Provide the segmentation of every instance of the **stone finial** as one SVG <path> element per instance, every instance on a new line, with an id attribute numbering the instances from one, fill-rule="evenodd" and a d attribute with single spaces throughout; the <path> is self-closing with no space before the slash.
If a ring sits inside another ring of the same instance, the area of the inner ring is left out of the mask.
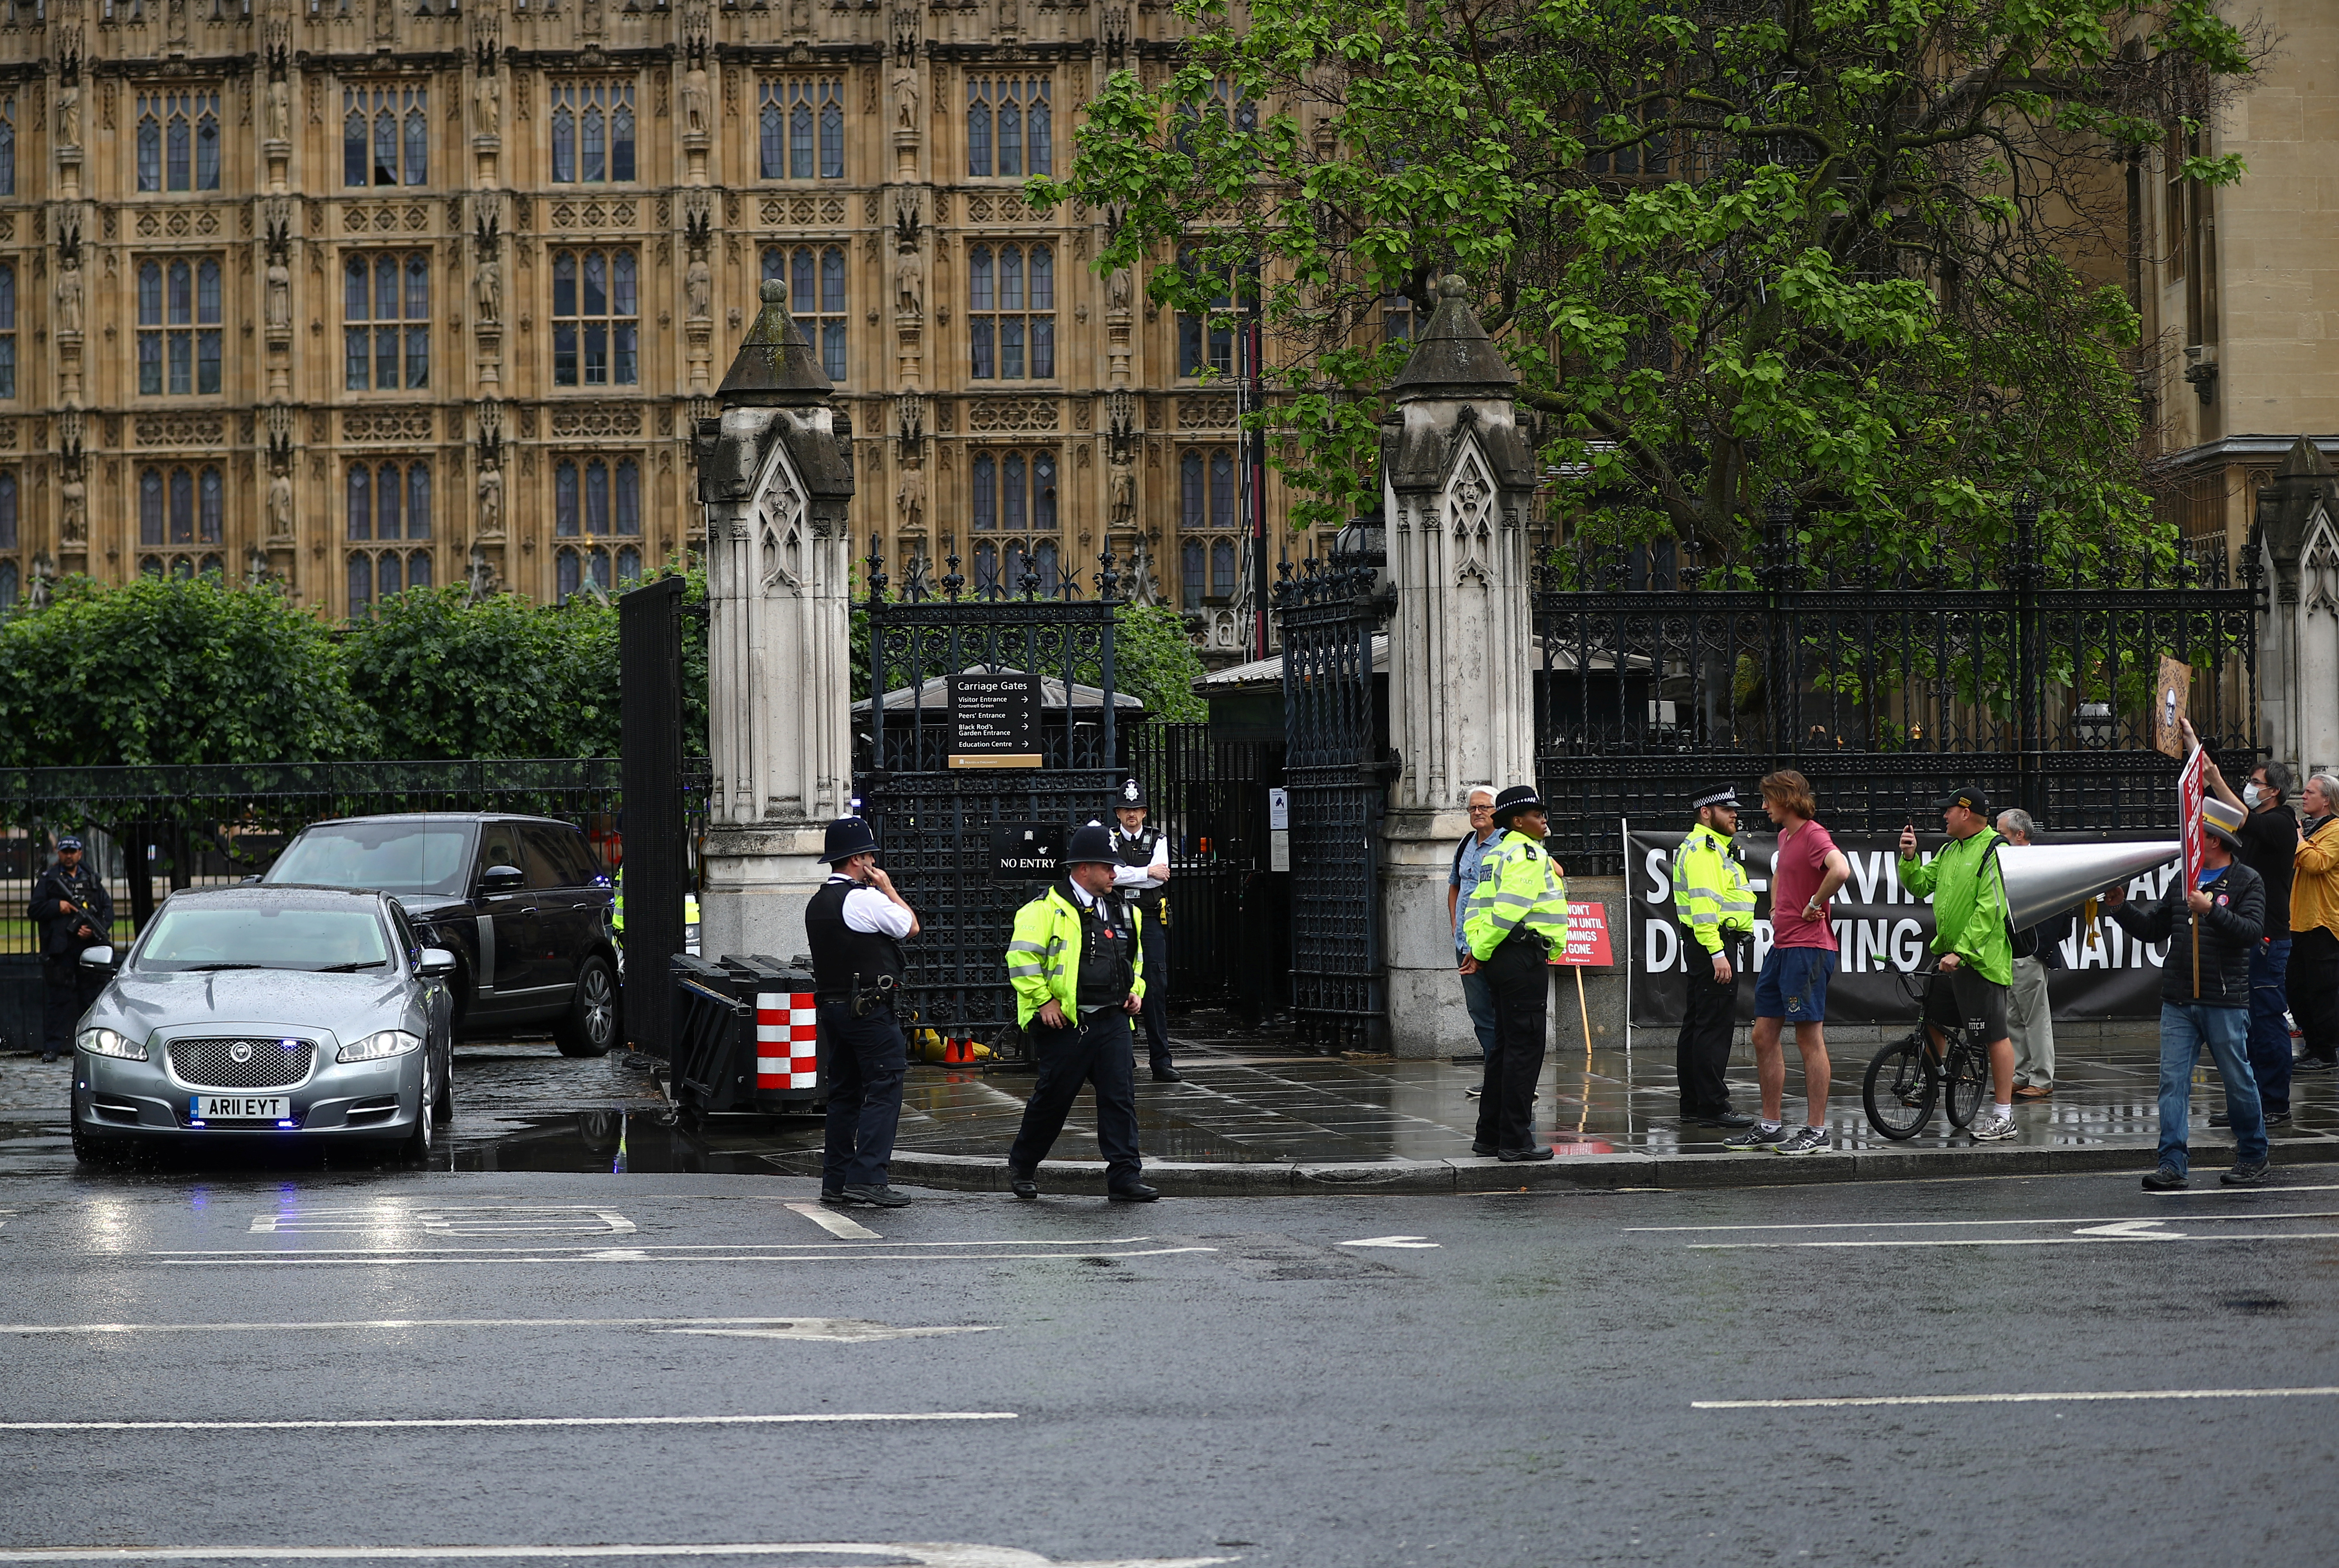
<path id="1" fill-rule="evenodd" d="M 1469 287 L 1463 278 L 1449 273 L 1438 281 L 1436 306 L 1426 328 L 1416 334 L 1412 355 L 1390 385 L 1392 393 L 1400 401 L 1426 397 L 1476 398 L 1505 395 L 1520 380 L 1490 339 L 1476 311 L 1468 301 Z"/>
<path id="2" fill-rule="evenodd" d="M 718 390 L 718 399 L 727 407 L 798 407 L 828 402 L 834 386 L 823 370 L 817 355 L 785 309 L 785 290 L 779 281 L 765 281 L 760 289 L 762 305 Z"/>

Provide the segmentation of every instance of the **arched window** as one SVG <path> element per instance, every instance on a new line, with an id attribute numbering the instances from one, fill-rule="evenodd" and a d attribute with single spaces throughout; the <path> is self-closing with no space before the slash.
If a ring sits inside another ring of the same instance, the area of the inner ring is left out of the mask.
<path id="1" fill-rule="evenodd" d="M 216 394 L 221 389 L 221 271 L 217 261 L 204 257 L 195 261 L 146 261 L 140 265 L 138 278 L 138 343 L 139 390 L 147 395 Z"/>
<path id="2" fill-rule="evenodd" d="M 402 591 L 400 559 L 396 552 L 383 552 L 375 560 L 375 594 L 377 602 Z"/>
<path id="3" fill-rule="evenodd" d="M 617 584 L 621 588 L 634 586 L 640 581 L 642 575 L 640 549 L 628 546 L 620 547 L 616 554 L 616 572 Z"/>
<path id="4" fill-rule="evenodd" d="M 206 467 L 201 470 L 198 479 L 198 506 L 197 536 L 200 542 L 214 544 L 222 542 L 223 518 L 223 492 L 220 470 L 215 467 Z"/>
<path id="5" fill-rule="evenodd" d="M 170 471 L 167 479 L 169 501 L 169 521 L 168 542 L 173 545 L 194 543 L 195 507 L 195 490 L 193 476 L 188 468 L 179 468 Z"/>
<path id="6" fill-rule="evenodd" d="M 758 84 L 758 173 L 762 179 L 841 179 L 844 173 L 844 85 L 842 77 L 809 78 L 774 76 L 762 78 Z"/>
<path id="7" fill-rule="evenodd" d="M 428 465 L 419 462 L 410 465 L 407 473 L 407 501 L 406 535 L 410 541 L 432 538 L 431 496 L 431 479 Z"/>
<path id="8" fill-rule="evenodd" d="M 433 570 L 431 555 L 427 551 L 414 551 L 407 556 L 407 587 L 410 589 L 430 587 L 433 584 Z"/>
<path id="9" fill-rule="evenodd" d="M 1050 104 L 1051 79 L 1045 76 L 970 77 L 967 117 L 968 173 L 979 177 L 1014 177 L 1052 173 L 1052 128 Z"/>
<path id="10" fill-rule="evenodd" d="M 164 542 L 165 522 L 164 482 L 160 468 L 149 468 L 140 477 L 140 542 L 142 546 L 160 546 Z"/>
<path id="11" fill-rule="evenodd" d="M 843 247 L 832 245 L 821 248 L 769 246 L 762 253 L 762 278 L 785 285 L 790 312 L 805 339 L 820 351 L 824 373 L 833 381 L 843 381 L 847 376 L 846 336 L 849 318 L 846 297 L 846 255 Z"/>
<path id="12" fill-rule="evenodd" d="M 558 551 L 556 559 L 557 601 L 564 604 L 577 592 L 581 586 L 581 577 L 579 556 L 576 548 L 565 547 Z"/>
<path id="13" fill-rule="evenodd" d="M 568 82 L 554 83 L 550 89 L 551 179 L 556 182 L 628 182 L 636 178 L 635 85 L 629 82 Z"/>
<path id="14" fill-rule="evenodd" d="M 1003 528 L 1021 533 L 1028 525 L 1026 478 L 1026 460 L 1021 453 L 1008 453 L 1001 463 L 1001 512 Z"/>
<path id="15" fill-rule="evenodd" d="M 136 128 L 136 188 L 143 192 L 162 190 L 162 132 L 158 101 L 141 95 L 138 101 L 139 111 Z"/>
<path id="16" fill-rule="evenodd" d="M 616 464 L 614 495 L 614 531 L 617 536 L 640 537 L 640 468 L 637 459 L 627 457 Z"/>
<path id="17" fill-rule="evenodd" d="M 553 260 L 553 347 L 556 386 L 631 385 L 638 382 L 638 315 L 637 258 L 631 250 L 593 250 L 556 251 Z"/>
<path id="18" fill-rule="evenodd" d="M 387 84 L 345 86 L 342 133 L 343 184 L 347 187 L 421 185 L 428 182 L 429 145 L 427 88 Z"/>
<path id="19" fill-rule="evenodd" d="M 997 459 L 988 452 L 974 457 L 972 467 L 972 526 L 976 530 L 992 531 L 997 528 Z"/>
<path id="20" fill-rule="evenodd" d="M 1059 546 L 1052 540 L 1041 540 L 1035 545 L 1032 551 L 1033 567 L 1040 577 L 1040 593 L 1053 596 L 1061 590 Z"/>
<path id="21" fill-rule="evenodd" d="M 18 544 L 18 481 L 14 472 L 0 472 L 0 550 L 15 550 Z"/>
<path id="22" fill-rule="evenodd" d="M 1058 528 L 1058 504 L 1056 459 L 1053 453 L 1042 451 L 1033 455 L 1031 465 L 1032 505 L 1032 527 L 1038 531 L 1051 532 Z"/>
<path id="23" fill-rule="evenodd" d="M 142 557 L 140 563 L 140 575 L 143 577 L 160 579 L 165 576 L 164 559 L 158 556 Z"/>
<path id="24" fill-rule="evenodd" d="M 15 264 L 0 262 L 0 399 L 16 396 L 17 345 L 16 326 L 16 275 Z"/>
<path id="25" fill-rule="evenodd" d="M 219 94 L 214 90 L 173 90 L 135 95 L 137 187 L 142 191 L 198 191 L 220 189 Z"/>
<path id="26" fill-rule="evenodd" d="M 987 541 L 977 545 L 974 553 L 973 589 L 978 597 L 998 597 L 1002 591 L 997 545 Z"/>
<path id="27" fill-rule="evenodd" d="M 348 558 L 347 574 L 348 594 L 348 612 L 350 619 L 360 618 L 370 613 L 373 600 L 372 557 L 365 553 L 352 552 Z"/>
<path id="28" fill-rule="evenodd" d="M 1206 601 L 1225 601 L 1234 595 L 1239 557 L 1234 537 L 1238 528 L 1235 454 L 1231 447 L 1187 448 L 1179 454 L 1180 603 L 1192 608 Z"/>
<path id="29" fill-rule="evenodd" d="M 1053 348 L 1053 278 L 1051 249 L 1044 244 L 977 244 L 970 254 L 972 374 L 977 380 L 1047 380 L 1055 377 Z"/>
<path id="30" fill-rule="evenodd" d="M 430 281 L 428 252 L 355 252 L 344 258 L 345 389 L 353 390 L 417 389 L 429 386 L 430 350 Z"/>
<path id="31" fill-rule="evenodd" d="M 373 537 L 370 469 L 362 463 L 350 466 L 347 478 L 347 537 L 353 540 L 370 540 Z"/>
<path id="32" fill-rule="evenodd" d="M 15 194 L 15 102 L 13 94 L 0 94 L 0 195 Z"/>
<path id="33" fill-rule="evenodd" d="M 1213 541 L 1211 547 L 1211 597 L 1222 600 L 1230 599 L 1236 592 L 1236 555 L 1232 539 L 1222 537 Z"/>
<path id="34" fill-rule="evenodd" d="M 428 541 L 432 537 L 430 470 L 427 460 L 400 459 L 386 461 L 352 463 L 346 474 L 346 538 L 361 544 L 387 541 Z M 433 581 L 431 556 L 427 544 L 420 549 L 350 550 L 351 615 L 357 617 L 403 588 L 428 587 Z M 362 595 L 357 590 L 360 577 L 370 587 Z"/>
<path id="35" fill-rule="evenodd" d="M 607 466 L 603 460 L 594 459 L 587 464 L 585 469 L 584 503 L 585 528 L 587 534 L 596 537 L 606 536 L 609 531 L 609 492 Z"/>
<path id="36" fill-rule="evenodd" d="M 1231 272 L 1222 274 L 1207 267 L 1190 251 L 1179 251 L 1179 270 L 1207 284 L 1218 284 L 1209 300 L 1209 309 L 1201 313 L 1182 311 L 1178 314 L 1178 374 L 1182 377 L 1200 377 L 1211 373 L 1230 374 L 1233 367 L 1233 332 L 1231 318 L 1225 313 L 1232 305 Z"/>
<path id="37" fill-rule="evenodd" d="M 0 614 L 12 610 L 17 601 L 19 580 L 18 568 L 14 561 L 0 561 Z"/>
<path id="38" fill-rule="evenodd" d="M 556 537 L 577 537 L 580 533 L 578 466 L 573 461 L 565 460 L 557 465 L 555 473 Z"/>
<path id="39" fill-rule="evenodd" d="M 640 537 L 640 463 L 637 458 L 626 457 L 612 461 L 602 458 L 560 459 L 554 468 L 555 536 L 562 537 Z"/>

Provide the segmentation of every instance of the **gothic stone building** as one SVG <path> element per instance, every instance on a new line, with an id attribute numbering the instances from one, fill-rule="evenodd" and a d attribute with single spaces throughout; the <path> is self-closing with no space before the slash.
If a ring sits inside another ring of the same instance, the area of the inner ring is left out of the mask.
<path id="1" fill-rule="evenodd" d="M 690 435 L 767 280 L 777 281 L 851 412 L 860 481 L 856 554 L 880 531 L 892 577 L 956 551 L 970 586 L 1076 573 L 1085 592 L 1108 539 L 1125 574 L 1144 540 L 1137 591 L 1189 609 L 1207 650 L 1239 651 L 1234 396 L 1199 373 L 1227 360 L 1226 335 L 1150 309 L 1128 277 L 1094 275 L 1102 214 L 1026 207 L 1022 179 L 1067 167 L 1080 107 L 1110 68 L 1166 71 L 1176 46 L 1168 8 L 1140 2 L 766 0 L 0 0 L 0 606 L 50 572 L 271 575 L 323 614 L 358 615 L 398 587 L 474 580 L 552 602 L 595 582 L 613 590 L 693 542 Z"/>

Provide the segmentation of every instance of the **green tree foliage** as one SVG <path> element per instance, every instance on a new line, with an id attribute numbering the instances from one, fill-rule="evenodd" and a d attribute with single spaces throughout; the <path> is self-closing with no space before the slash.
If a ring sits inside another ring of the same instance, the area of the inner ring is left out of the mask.
<path id="1" fill-rule="evenodd" d="M 1150 717 L 1178 722 L 1198 722 L 1207 717 L 1205 704 L 1193 693 L 1192 685 L 1207 673 L 1193 647 L 1180 615 L 1168 606 L 1125 606 L 1116 613 L 1115 668 L 1117 690 L 1142 700 Z"/>
<path id="2" fill-rule="evenodd" d="M 1280 360 L 1278 465 L 1308 497 L 1299 521 L 1336 521 L 1373 501 L 1380 390 L 1408 350 L 1380 340 L 1385 299 L 1402 293 L 1425 321 L 1444 275 L 1457 273 L 1515 367 L 1560 478 L 1554 505 L 1600 538 L 1675 537 L 1737 553 L 1773 486 L 1788 487 L 1821 546 L 1851 540 L 1919 565 L 2003 536 L 2010 495 L 2035 490 L 2050 538 L 2129 547 L 2148 530 L 2129 363 L 2138 322 L 2115 277 L 2125 159 L 2209 116 L 2221 90 L 2251 70 L 2254 46 L 2206 0 L 1181 0 L 1197 33 L 1182 69 L 1154 89 L 1120 71 L 1091 106 L 1070 178 L 1031 182 L 1035 202 L 1077 201 L 1119 220 L 1100 270 L 1181 255 L 1147 277 L 1151 298 L 1183 311 L 1257 291 Z M 2212 183 L 2240 177 L 2235 160 L 2190 158 L 2185 174 Z"/>
<path id="3" fill-rule="evenodd" d="M 372 714 L 352 698 L 330 628 L 273 591 L 237 588 L 208 577 L 190 581 L 143 579 L 109 589 L 84 578 L 66 578 L 45 610 L 0 618 L 0 766 L 53 766 L 311 761 L 367 752 L 373 743 Z"/>

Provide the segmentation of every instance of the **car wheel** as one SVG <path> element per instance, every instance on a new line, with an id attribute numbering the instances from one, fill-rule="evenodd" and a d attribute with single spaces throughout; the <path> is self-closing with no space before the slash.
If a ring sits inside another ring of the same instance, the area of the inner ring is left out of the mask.
<path id="1" fill-rule="evenodd" d="M 605 957 L 596 954 L 587 957 L 581 966 L 569 1010 L 556 1030 L 555 1039 L 562 1054 L 573 1057 L 597 1057 L 604 1055 L 615 1045 L 617 1031 L 617 993 L 610 967 Z"/>
<path id="2" fill-rule="evenodd" d="M 417 1114 L 413 1129 L 399 1148 L 401 1157 L 408 1161 L 417 1163 L 427 1162 L 434 1147 L 434 1101 L 436 1088 L 432 1080 L 429 1055 L 427 1049 L 422 1052 L 424 1080 L 418 1099 Z"/>
<path id="3" fill-rule="evenodd" d="M 117 1146 L 114 1140 L 98 1138 L 86 1130 L 77 1116 L 70 1119 L 71 1147 L 76 1161 L 85 1164 L 109 1163 L 115 1156 Z"/>

